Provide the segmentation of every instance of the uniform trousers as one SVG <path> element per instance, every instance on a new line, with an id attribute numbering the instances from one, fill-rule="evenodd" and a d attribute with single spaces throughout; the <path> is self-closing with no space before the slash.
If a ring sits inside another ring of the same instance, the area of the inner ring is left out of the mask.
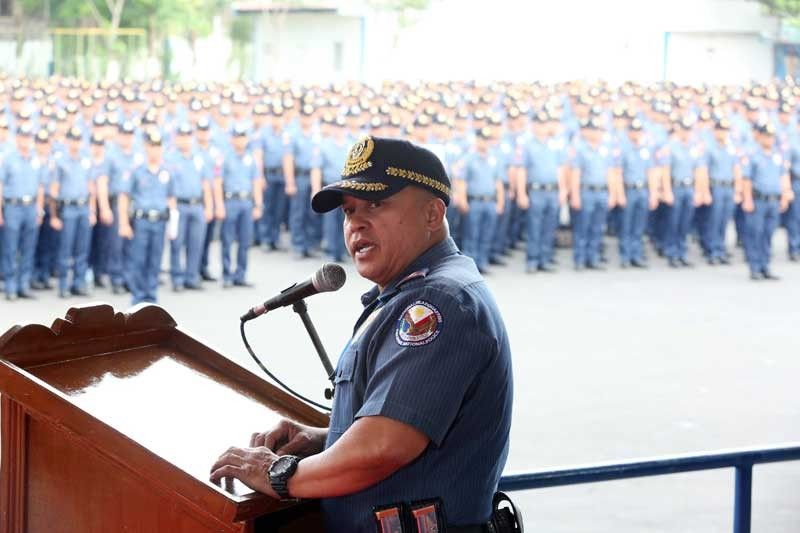
<path id="1" fill-rule="evenodd" d="M 598 191 L 582 190 L 580 194 L 581 200 L 581 209 L 574 211 L 573 236 L 573 253 L 575 265 L 579 267 L 586 266 L 597 266 L 600 262 L 600 256 L 603 233 L 603 228 L 608 210 L 608 191 Z"/>
<path id="2" fill-rule="evenodd" d="M 289 205 L 289 198 L 286 194 L 285 189 L 285 182 L 282 174 L 269 178 L 267 185 L 264 191 L 264 211 L 262 216 L 259 221 L 258 228 L 261 243 L 270 245 L 274 245 L 278 244 L 280 235 L 280 228 L 286 217 Z"/>
<path id="3" fill-rule="evenodd" d="M 0 233 L 0 256 L 2 260 L 2 270 L 5 282 L 5 291 L 7 295 L 16 295 L 21 292 L 29 292 L 34 266 L 34 257 L 39 229 L 37 223 L 37 209 L 35 205 L 4 205 L 3 210 L 4 225 L 2 233 Z"/>
<path id="4" fill-rule="evenodd" d="M 796 256 L 800 255 L 800 178 L 796 178 L 792 180 L 792 186 L 795 197 L 788 209 L 787 222 L 787 227 L 789 243 L 789 253 Z"/>
<path id="5" fill-rule="evenodd" d="M 340 262 L 347 254 L 343 233 L 344 213 L 341 209 L 335 209 L 328 212 L 323 215 L 323 223 L 325 247 L 328 255 L 336 262 Z"/>
<path id="6" fill-rule="evenodd" d="M 745 215 L 748 236 L 745 242 L 746 257 L 752 273 L 762 273 L 768 270 L 771 254 L 772 237 L 779 224 L 780 218 L 780 205 L 778 200 L 754 200 L 754 211 Z"/>
<path id="7" fill-rule="evenodd" d="M 311 185 L 309 176 L 298 175 L 296 178 L 296 193 L 290 198 L 289 215 L 289 227 L 291 234 L 292 248 L 298 253 L 306 253 L 313 247 L 315 236 L 312 227 L 315 222 L 310 205 L 310 197 Z"/>
<path id="8" fill-rule="evenodd" d="M 467 223 L 466 233 L 464 237 L 464 253 L 473 258 L 479 269 L 487 269 L 489 262 L 489 256 L 497 222 L 496 203 L 491 200 L 476 200 L 469 203 L 469 210 L 466 215 Z"/>
<path id="9" fill-rule="evenodd" d="M 687 251 L 687 238 L 692 225 L 692 221 L 694 213 L 694 188 L 691 186 L 680 186 L 673 189 L 674 201 L 668 212 L 665 255 L 671 259 L 686 259 Z"/>
<path id="10" fill-rule="evenodd" d="M 621 217 L 619 235 L 619 248 L 621 263 L 628 264 L 635 261 L 640 263 L 644 261 L 644 254 L 643 239 L 649 212 L 649 191 L 645 188 L 637 189 L 629 187 L 626 191 L 626 205 L 621 210 Z"/>
<path id="11" fill-rule="evenodd" d="M 222 222 L 221 232 L 223 280 L 227 282 L 245 282 L 248 261 L 248 252 L 253 240 L 254 224 L 252 216 L 253 204 L 252 200 L 233 200 L 225 200 L 226 217 Z M 237 249 L 235 270 L 232 269 L 231 258 L 231 250 L 233 241 L 237 241 Z"/>
<path id="12" fill-rule="evenodd" d="M 733 216 L 734 210 L 733 187 L 715 186 L 711 190 L 712 196 L 712 202 L 709 208 L 709 216 L 706 228 L 706 236 L 705 240 L 708 244 L 708 256 L 712 259 L 721 259 L 727 256 L 725 241 L 726 230 Z"/>
<path id="13" fill-rule="evenodd" d="M 157 299 L 158 279 L 163 254 L 166 226 L 166 221 L 162 220 L 154 221 L 141 218 L 133 220 L 133 238 L 130 243 L 129 253 L 130 269 L 129 285 L 132 295 L 132 304 L 136 304 L 144 302 L 155 303 Z"/>
<path id="14" fill-rule="evenodd" d="M 178 204 L 178 210 L 179 216 L 177 237 L 170 242 L 170 270 L 173 287 L 196 286 L 200 283 L 200 265 L 206 233 L 205 206 L 201 203 L 193 205 Z"/>
<path id="15" fill-rule="evenodd" d="M 70 288 L 74 290 L 81 290 L 85 288 L 86 273 L 88 268 L 88 262 L 91 233 L 91 227 L 89 223 L 89 206 L 64 206 L 61 210 L 60 217 L 63 223 L 63 227 L 60 232 L 57 256 L 58 284 L 60 293 L 67 292 Z M 70 281 L 70 272 L 72 276 Z"/>
<path id="16" fill-rule="evenodd" d="M 530 204 L 525 214 L 527 226 L 526 261 L 528 267 L 544 267 L 553 260 L 555 233 L 558 226 L 559 208 L 558 191 L 530 191 L 529 196 Z"/>

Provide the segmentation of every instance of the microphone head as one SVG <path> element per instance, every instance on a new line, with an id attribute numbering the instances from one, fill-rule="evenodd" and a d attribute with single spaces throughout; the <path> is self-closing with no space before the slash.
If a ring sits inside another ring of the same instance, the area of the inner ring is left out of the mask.
<path id="1" fill-rule="evenodd" d="M 315 289 L 319 292 L 329 292 L 339 290 L 344 284 L 346 280 L 346 273 L 342 266 L 334 263 L 325 263 L 312 277 L 312 283 Z"/>

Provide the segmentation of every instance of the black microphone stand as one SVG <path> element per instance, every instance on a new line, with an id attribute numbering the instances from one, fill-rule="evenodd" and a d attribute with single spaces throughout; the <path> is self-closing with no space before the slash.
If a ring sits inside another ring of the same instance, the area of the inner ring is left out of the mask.
<path id="1" fill-rule="evenodd" d="M 292 307 L 295 313 L 299 315 L 312 342 L 316 350 L 324 368 L 328 378 L 332 384 L 332 388 L 326 388 L 324 392 L 325 398 L 329 400 L 333 398 L 334 388 L 335 388 L 334 381 L 335 372 L 323 345 L 312 322 L 308 313 L 307 305 L 304 300 L 298 300 Z"/>

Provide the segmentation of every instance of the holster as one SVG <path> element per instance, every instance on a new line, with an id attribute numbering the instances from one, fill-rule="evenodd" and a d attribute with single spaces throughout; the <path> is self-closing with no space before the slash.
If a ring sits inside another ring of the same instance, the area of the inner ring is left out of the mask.
<path id="1" fill-rule="evenodd" d="M 504 492 L 497 492 L 493 497 L 491 522 L 495 533 L 524 533 L 524 527 L 522 515 L 511 499 Z"/>

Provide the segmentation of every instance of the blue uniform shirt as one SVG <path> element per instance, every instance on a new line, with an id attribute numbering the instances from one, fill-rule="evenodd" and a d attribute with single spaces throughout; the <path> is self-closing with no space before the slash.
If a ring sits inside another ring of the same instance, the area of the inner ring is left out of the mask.
<path id="1" fill-rule="evenodd" d="M 176 198 L 185 200 L 201 198 L 203 195 L 203 183 L 208 181 L 210 174 L 205 167 L 206 163 L 203 157 L 197 153 L 191 153 L 187 156 L 177 150 L 168 156 L 168 162 L 174 184 L 174 191 Z"/>
<path id="2" fill-rule="evenodd" d="M 565 164 L 565 154 L 562 144 L 559 139 L 553 138 L 543 140 L 533 137 L 525 146 L 521 147 L 515 162 L 517 166 L 525 167 L 527 183 L 548 184 L 557 184 L 559 168 Z"/>
<path id="3" fill-rule="evenodd" d="M 580 178 L 581 185 L 591 185 L 596 186 L 607 185 L 607 178 L 609 170 L 613 168 L 617 165 L 616 157 L 611 147 L 604 143 L 599 144 L 597 148 L 593 148 L 588 142 L 581 142 L 577 149 L 574 165 L 581 171 Z"/>
<path id="4" fill-rule="evenodd" d="M 722 145 L 714 139 L 707 144 L 707 152 L 706 156 L 708 164 L 709 178 L 714 181 L 721 182 L 732 183 L 734 178 L 734 168 L 739 162 L 739 157 L 736 148 L 730 140 Z"/>
<path id="5" fill-rule="evenodd" d="M 623 180 L 626 185 L 648 184 L 648 172 L 655 164 L 655 152 L 652 146 L 647 143 L 636 145 L 629 141 L 623 145 L 622 151 L 621 162 Z"/>
<path id="6" fill-rule="evenodd" d="M 144 156 L 139 152 L 134 151 L 126 152 L 117 149 L 109 159 L 108 173 L 109 183 L 109 195 L 114 196 L 125 191 L 128 187 L 132 170 L 144 163 Z"/>
<path id="7" fill-rule="evenodd" d="M 501 166 L 498 158 L 489 151 L 485 155 L 475 151 L 470 154 L 465 162 L 463 169 L 463 178 L 466 183 L 469 196 L 494 196 L 497 191 L 497 182 L 501 180 Z"/>
<path id="8" fill-rule="evenodd" d="M 47 165 L 38 158 L 32 151 L 27 159 L 15 150 L 9 153 L 0 163 L 0 183 L 2 183 L 2 194 L 4 198 L 20 199 L 24 197 L 35 198 L 39 187 L 47 184 Z"/>
<path id="9" fill-rule="evenodd" d="M 706 166 L 702 151 L 698 144 L 691 142 L 685 143 L 675 140 L 669 144 L 669 148 L 670 158 L 669 162 L 670 166 L 670 175 L 673 180 L 694 180 L 694 174 L 696 169 Z"/>
<path id="10" fill-rule="evenodd" d="M 320 168 L 322 174 L 323 184 L 327 185 L 341 179 L 341 173 L 345 165 L 348 153 L 348 149 L 351 142 L 349 138 L 345 137 L 341 143 L 337 143 L 335 139 L 331 138 L 324 139 L 320 144 L 319 157 L 317 157 L 315 168 Z"/>
<path id="11" fill-rule="evenodd" d="M 743 171 L 743 178 L 752 181 L 753 191 L 767 195 L 777 195 L 782 193 L 781 179 L 789 170 L 789 160 L 780 150 L 774 149 L 768 153 L 764 151 L 760 146 L 750 154 L 748 164 L 745 165 Z"/>
<path id="12" fill-rule="evenodd" d="M 59 195 L 58 199 L 63 200 L 83 200 L 88 198 L 89 194 L 89 186 L 92 180 L 92 160 L 87 156 L 83 155 L 73 158 L 68 152 L 64 152 L 61 156 L 57 157 L 55 163 L 55 169 L 53 179 L 60 184 Z"/>
<path id="13" fill-rule="evenodd" d="M 283 140 L 282 136 L 269 127 L 266 127 L 261 130 L 259 137 L 260 143 L 260 148 L 263 154 L 263 165 L 265 169 L 281 168 L 284 153 Z"/>
<path id="14" fill-rule="evenodd" d="M 133 209 L 154 210 L 165 210 L 168 206 L 168 199 L 175 196 L 174 191 L 174 182 L 168 168 L 163 164 L 153 171 L 147 165 L 143 164 L 132 171 L 127 192 L 130 196 Z"/>
<path id="15" fill-rule="evenodd" d="M 320 139 L 316 133 L 307 134 L 302 131 L 299 131 L 293 135 L 287 132 L 284 135 L 284 154 L 291 154 L 294 158 L 294 162 L 296 173 L 300 173 L 309 172 L 313 165 L 314 158 L 318 156 Z"/>
<path id="16" fill-rule="evenodd" d="M 380 293 L 376 287 L 361 298 L 365 308 L 338 363 L 335 378 L 336 388 L 326 448 L 331 447 L 350 426 L 360 417 L 383 416 L 408 424 L 425 434 L 431 442 L 422 454 L 414 461 L 380 483 L 351 495 L 321 500 L 327 532 L 374 533 L 373 507 L 440 496 L 450 525 L 464 525 L 488 522 L 491 511 L 491 501 L 507 459 L 512 409 L 513 383 L 509 341 L 497 305 L 471 259 L 461 255 L 450 237 L 418 257 L 406 271 Z"/>
<path id="17" fill-rule="evenodd" d="M 221 175 L 223 182 L 223 190 L 227 193 L 237 193 L 252 192 L 253 185 L 253 181 L 257 176 L 256 162 L 250 152 L 246 151 L 241 155 L 232 150 L 225 155 L 221 171 Z"/>

